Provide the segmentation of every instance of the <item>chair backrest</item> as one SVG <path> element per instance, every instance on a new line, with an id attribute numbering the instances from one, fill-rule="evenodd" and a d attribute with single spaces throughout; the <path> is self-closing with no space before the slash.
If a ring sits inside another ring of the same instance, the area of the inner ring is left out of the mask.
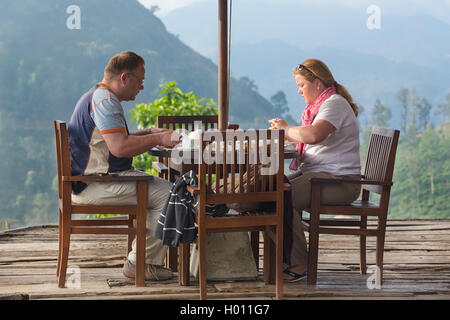
<path id="1" fill-rule="evenodd" d="M 198 177 L 200 190 L 205 190 L 207 203 L 238 203 L 275 201 L 283 197 L 284 175 L 284 130 L 227 130 L 223 131 L 213 130 L 202 133 L 199 145 L 199 162 Z M 215 174 L 215 182 L 213 177 Z"/>
<path id="2" fill-rule="evenodd" d="M 55 120 L 54 122 L 56 145 L 57 166 L 58 172 L 58 190 L 59 198 L 61 199 L 63 195 L 63 189 L 62 176 L 71 176 L 71 172 L 70 155 L 66 125 L 64 121 Z M 69 190 L 65 191 L 66 192 L 71 193 L 71 184 L 67 184 Z"/>
<path id="3" fill-rule="evenodd" d="M 396 151 L 397 148 L 400 131 L 396 130 L 377 127 L 373 127 L 370 138 L 364 172 L 364 179 L 387 182 L 392 182 Z M 363 189 L 380 194 L 383 190 L 382 186 L 364 185 Z"/>
<path id="4" fill-rule="evenodd" d="M 184 129 L 188 131 L 194 131 L 195 127 L 194 126 L 195 122 L 199 121 L 202 123 L 202 127 L 204 131 L 218 127 L 218 115 L 196 115 L 194 116 L 158 116 L 157 121 L 157 128 L 165 128 L 173 130 L 178 129 Z"/>

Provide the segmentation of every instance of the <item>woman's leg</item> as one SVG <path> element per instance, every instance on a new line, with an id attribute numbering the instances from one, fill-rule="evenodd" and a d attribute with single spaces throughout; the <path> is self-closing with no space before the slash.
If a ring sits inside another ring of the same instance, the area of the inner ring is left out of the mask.
<path id="1" fill-rule="evenodd" d="M 314 178 L 338 178 L 331 174 L 323 172 L 312 172 L 301 175 L 296 175 L 290 180 L 292 187 L 293 208 L 298 214 L 294 214 L 293 221 L 293 242 L 291 254 L 291 266 L 288 270 L 301 274 L 307 270 L 308 257 L 307 242 L 304 234 L 305 228 L 301 222 L 300 215 L 303 210 L 310 207 L 310 199 L 311 187 L 309 179 Z M 359 185 L 347 184 L 345 185 L 335 185 L 324 187 L 321 196 L 321 203 L 328 204 L 346 204 L 350 203 L 358 198 L 360 191 Z M 348 178 L 357 178 L 360 176 L 345 176 Z"/>

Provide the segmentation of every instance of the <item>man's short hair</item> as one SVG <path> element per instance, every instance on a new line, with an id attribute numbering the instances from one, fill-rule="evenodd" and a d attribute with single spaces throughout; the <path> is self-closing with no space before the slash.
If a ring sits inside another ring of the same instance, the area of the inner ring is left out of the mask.
<path id="1" fill-rule="evenodd" d="M 107 65 L 105 69 L 105 74 L 109 77 L 113 77 L 127 71 L 132 73 L 140 64 L 145 65 L 145 62 L 143 58 L 135 53 L 134 52 L 126 51 L 127 52 L 122 52 L 118 54 L 111 58 Z"/>

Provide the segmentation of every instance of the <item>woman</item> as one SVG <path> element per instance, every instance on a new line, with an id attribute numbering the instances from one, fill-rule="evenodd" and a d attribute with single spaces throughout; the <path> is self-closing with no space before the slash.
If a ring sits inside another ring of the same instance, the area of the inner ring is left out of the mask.
<path id="1" fill-rule="evenodd" d="M 299 93 L 303 98 L 307 105 L 302 115 L 302 126 L 289 126 L 285 120 L 277 118 L 269 120 L 273 128 L 284 129 L 286 140 L 298 143 L 296 148 L 299 152 L 299 158 L 292 161 L 290 168 L 294 172 L 288 176 L 292 186 L 293 209 L 299 213 L 310 206 L 310 186 L 309 179 L 313 177 L 326 178 L 338 178 L 359 179 L 361 170 L 359 152 L 359 129 L 357 121 L 358 108 L 345 88 L 336 82 L 328 67 L 322 61 L 315 59 L 307 59 L 293 70 Z M 293 223 L 293 239 L 291 255 L 291 265 L 284 270 L 284 278 L 291 281 L 297 281 L 306 275 L 307 265 L 307 246 L 303 228 L 299 215 L 294 214 Z M 348 204 L 357 199 L 360 192 L 360 186 L 351 184 L 345 184 L 323 187 L 321 202 L 327 204 Z"/>

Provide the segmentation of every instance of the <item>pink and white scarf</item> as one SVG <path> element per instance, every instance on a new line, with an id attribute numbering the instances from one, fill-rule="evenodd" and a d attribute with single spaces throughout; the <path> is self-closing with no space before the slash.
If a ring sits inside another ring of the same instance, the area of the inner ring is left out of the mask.
<path id="1" fill-rule="evenodd" d="M 319 111 L 320 108 L 324 101 L 325 101 L 332 95 L 336 93 L 336 86 L 330 86 L 322 92 L 313 104 L 308 104 L 302 114 L 302 126 L 310 125 L 313 123 L 314 119 Z M 296 147 L 297 152 L 298 150 L 299 156 L 293 159 L 289 167 L 292 171 L 296 171 L 300 164 L 301 159 L 306 147 L 306 144 L 299 142 Z"/>

